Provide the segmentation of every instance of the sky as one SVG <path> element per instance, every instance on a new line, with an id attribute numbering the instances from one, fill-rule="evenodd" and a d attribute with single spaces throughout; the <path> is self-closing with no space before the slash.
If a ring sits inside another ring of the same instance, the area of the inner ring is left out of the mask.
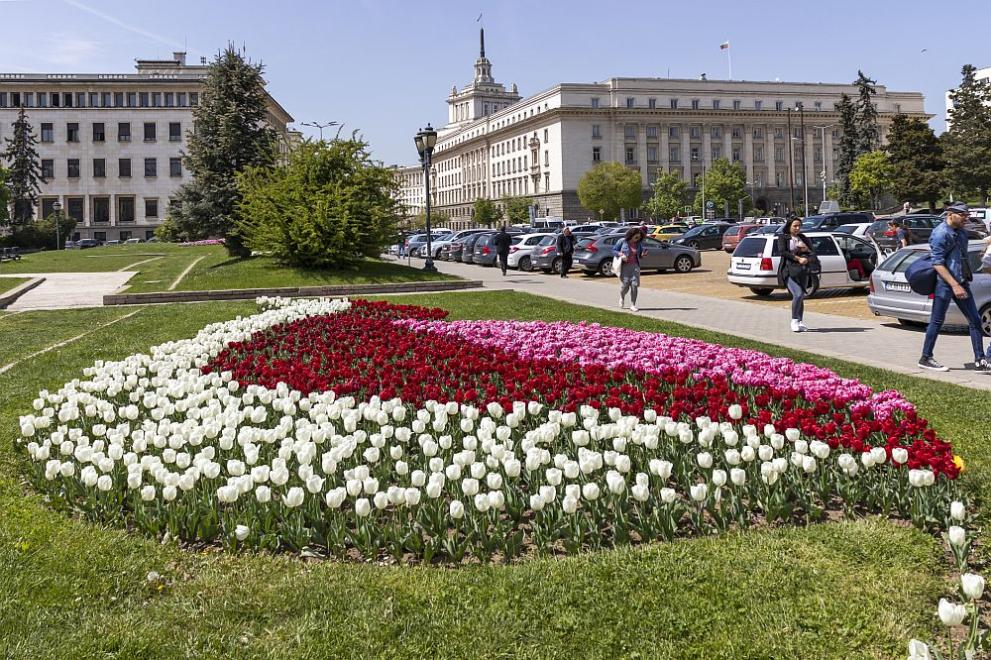
<path id="1" fill-rule="evenodd" d="M 962 65 L 991 66 L 986 27 L 991 24 L 991 1 L 979 0 L 922 1 L 834 0 L 828 3 L 799 0 L 592 1 L 532 0 L 419 1 L 397 0 L 285 0 L 277 3 L 252 0 L 0 0 L 0 72 L 133 72 L 134 59 L 168 57 L 174 50 L 187 50 L 189 62 L 212 56 L 229 42 L 245 47 L 248 57 L 264 64 L 269 91 L 296 120 L 295 128 L 316 137 L 302 122 L 342 122 L 347 132 L 357 130 L 370 144 L 374 157 L 388 164 L 416 162 L 413 135 L 429 121 L 436 127 L 447 121 L 446 97 L 454 83 L 460 88 L 472 80 L 480 24 L 486 28 L 486 50 L 496 80 L 508 86 L 515 81 L 524 97 L 564 82 L 591 82 L 620 77 L 727 78 L 727 56 L 718 46 L 729 40 L 734 79 L 818 82 L 852 82 L 860 69 L 891 90 L 923 92 L 935 131 L 944 130 L 944 92 L 958 83 Z"/>

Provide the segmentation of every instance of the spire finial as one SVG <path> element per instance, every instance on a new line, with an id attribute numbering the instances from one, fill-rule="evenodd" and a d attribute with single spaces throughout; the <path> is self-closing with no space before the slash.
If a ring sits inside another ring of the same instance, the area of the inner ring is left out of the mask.
<path id="1" fill-rule="evenodd" d="M 483 58 L 485 57 L 484 36 L 484 29 L 483 26 L 480 30 L 480 57 Z"/>

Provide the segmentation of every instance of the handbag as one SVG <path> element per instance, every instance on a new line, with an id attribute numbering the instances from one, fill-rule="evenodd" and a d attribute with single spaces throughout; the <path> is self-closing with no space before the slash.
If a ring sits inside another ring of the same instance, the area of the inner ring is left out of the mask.
<path id="1" fill-rule="evenodd" d="M 622 265 L 622 257 L 618 255 L 613 257 L 612 263 L 613 273 L 618 277 L 620 276 Z"/>
<path id="2" fill-rule="evenodd" d="M 916 293 L 927 296 L 933 294 L 936 288 L 937 274 L 933 267 L 932 258 L 931 254 L 926 254 L 916 260 L 905 269 L 905 277 L 911 289 Z"/>

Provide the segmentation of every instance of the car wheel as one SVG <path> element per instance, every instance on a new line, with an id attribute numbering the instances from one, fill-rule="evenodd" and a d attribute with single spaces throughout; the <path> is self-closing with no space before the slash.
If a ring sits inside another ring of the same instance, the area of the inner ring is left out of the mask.
<path id="1" fill-rule="evenodd" d="M 806 293 L 806 297 L 811 297 L 815 295 L 819 289 L 820 284 L 819 275 L 811 275 L 807 286 L 805 291 Z"/>
<path id="2" fill-rule="evenodd" d="M 905 319 L 899 318 L 897 320 L 899 324 L 908 327 L 918 328 L 921 327 L 925 327 L 928 325 L 926 323 L 914 320 Z"/>
<path id="3" fill-rule="evenodd" d="M 693 260 L 687 255 L 681 255 L 674 261 L 674 268 L 676 272 L 684 274 L 685 273 L 689 273 L 693 268 Z"/>
<path id="4" fill-rule="evenodd" d="M 598 273 L 605 277 L 611 277 L 615 274 L 613 268 L 612 261 L 611 257 L 606 259 L 603 259 L 598 268 Z"/>
<path id="5" fill-rule="evenodd" d="M 985 336 L 991 336 L 991 304 L 984 307 L 980 312 L 981 326 Z"/>
<path id="6" fill-rule="evenodd" d="M 556 274 L 560 274 L 562 266 L 562 261 L 560 257 L 553 259 L 551 267 L 551 271 Z"/>
<path id="7" fill-rule="evenodd" d="M 685 245 L 690 248 L 697 250 L 700 250 L 700 243 L 697 241 L 690 241 Z"/>
<path id="8" fill-rule="evenodd" d="M 531 266 L 531 262 L 529 257 L 521 257 L 518 263 L 518 269 L 521 271 L 530 271 L 532 267 Z"/>
<path id="9" fill-rule="evenodd" d="M 769 296 L 773 292 L 773 288 L 755 287 L 750 287 L 750 289 L 755 295 L 764 297 L 765 296 Z"/>

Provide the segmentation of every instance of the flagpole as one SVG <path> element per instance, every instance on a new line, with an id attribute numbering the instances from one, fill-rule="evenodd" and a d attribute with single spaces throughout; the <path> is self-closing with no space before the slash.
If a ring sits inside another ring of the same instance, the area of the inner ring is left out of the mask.
<path id="1" fill-rule="evenodd" d="M 733 79 L 732 72 L 731 49 L 728 45 L 727 50 L 728 69 L 729 79 L 731 80 Z"/>

